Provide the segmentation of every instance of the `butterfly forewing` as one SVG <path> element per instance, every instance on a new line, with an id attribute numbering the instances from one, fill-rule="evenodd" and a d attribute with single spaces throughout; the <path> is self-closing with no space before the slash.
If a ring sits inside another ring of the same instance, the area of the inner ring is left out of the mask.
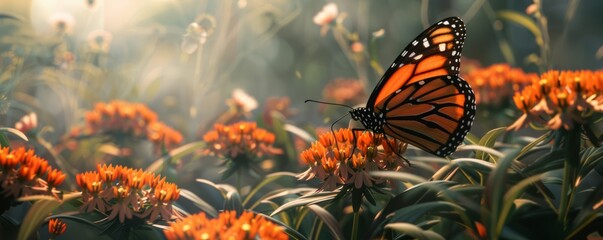
<path id="1" fill-rule="evenodd" d="M 461 52 L 466 34 L 465 26 L 461 19 L 457 17 L 451 17 L 440 21 L 427 29 L 412 41 L 392 63 L 379 82 L 370 97 L 367 103 L 367 108 L 373 108 L 385 98 L 405 86 L 421 80 L 437 76 L 452 75 L 457 76 L 459 73 Z"/>

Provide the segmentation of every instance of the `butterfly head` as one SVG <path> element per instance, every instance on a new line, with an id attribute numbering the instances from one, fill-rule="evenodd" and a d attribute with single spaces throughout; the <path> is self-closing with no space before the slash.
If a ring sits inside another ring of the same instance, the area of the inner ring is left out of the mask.
<path id="1" fill-rule="evenodd" d="M 371 109 L 363 107 L 354 108 L 354 109 L 350 111 L 351 118 L 356 121 L 360 121 L 365 128 L 374 132 L 375 133 L 383 133 L 383 126 L 385 123 L 385 119 L 383 114 L 376 114 L 376 112 Z"/>

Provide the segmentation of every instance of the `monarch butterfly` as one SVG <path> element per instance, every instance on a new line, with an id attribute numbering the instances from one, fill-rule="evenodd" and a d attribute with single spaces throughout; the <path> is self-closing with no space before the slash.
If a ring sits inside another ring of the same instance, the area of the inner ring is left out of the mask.
<path id="1" fill-rule="evenodd" d="M 474 93 L 468 83 L 459 76 L 460 58 L 466 34 L 465 25 L 459 17 L 451 17 L 442 20 L 428 28 L 410 43 L 395 60 L 382 77 L 371 94 L 365 107 L 354 108 L 350 112 L 352 119 L 361 122 L 365 128 L 376 133 L 383 133 L 388 136 L 404 141 L 430 153 L 442 157 L 447 156 L 454 152 L 468 132 L 473 122 L 476 108 Z"/>

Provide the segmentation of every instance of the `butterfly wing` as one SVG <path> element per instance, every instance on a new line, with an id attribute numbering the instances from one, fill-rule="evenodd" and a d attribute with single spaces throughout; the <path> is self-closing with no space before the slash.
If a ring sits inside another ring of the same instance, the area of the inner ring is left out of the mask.
<path id="1" fill-rule="evenodd" d="M 374 109 L 378 103 L 383 101 L 385 98 L 404 86 L 409 85 L 420 80 L 432 77 L 448 75 L 458 76 L 459 72 L 461 52 L 466 34 L 465 26 L 461 19 L 457 17 L 451 17 L 442 20 L 427 29 L 413 40 L 402 52 L 395 60 L 385 73 L 370 96 L 367 104 L 367 108 Z"/>
<path id="2" fill-rule="evenodd" d="M 411 42 L 396 59 L 384 75 L 371 95 L 367 104 L 367 108 L 384 117 L 386 122 L 382 126 L 385 134 L 397 138 L 438 156 L 446 156 L 452 153 L 462 141 L 472 125 L 475 113 L 475 98 L 472 89 L 462 78 L 458 77 L 460 64 L 460 57 L 466 34 L 465 26 L 461 19 L 456 17 L 452 17 L 440 21 L 427 29 Z"/>
<path id="3" fill-rule="evenodd" d="M 458 76 L 448 75 L 424 79 L 404 86 L 393 94 L 389 95 L 377 105 L 377 109 L 384 109 L 380 113 L 384 114 L 385 122 L 383 126 L 384 133 L 418 147 L 426 151 L 439 156 L 446 156 L 454 152 L 468 132 L 473 122 L 475 114 L 475 99 L 474 94 L 468 83 Z"/>

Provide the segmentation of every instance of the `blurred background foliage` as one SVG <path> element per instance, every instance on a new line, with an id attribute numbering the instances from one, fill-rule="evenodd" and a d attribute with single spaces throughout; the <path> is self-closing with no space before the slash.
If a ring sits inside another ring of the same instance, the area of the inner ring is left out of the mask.
<path id="1" fill-rule="evenodd" d="M 270 96 L 290 96 L 292 105 L 312 114 L 314 107 L 302 105 L 304 99 L 320 99 L 325 84 L 336 78 L 368 79 L 367 92 L 379 78 L 381 73 L 370 71 L 368 61 L 362 61 L 358 67 L 346 57 L 333 37 L 321 35 L 319 29 L 310 19 L 326 4 L 320 1 L 149 1 L 124 3 L 120 1 L 78 1 L 2 1 L 0 23 L 2 34 L 0 50 L 11 50 L 26 61 L 22 67 L 32 69 L 15 78 L 12 85 L 4 85 L 4 94 L 10 95 L 11 87 L 18 83 L 29 87 L 38 104 L 34 106 L 54 117 L 45 119 L 66 119 L 51 124 L 60 134 L 81 115 L 76 106 L 89 108 L 94 101 L 117 99 L 145 102 L 165 117 L 165 121 L 175 126 L 190 138 L 200 126 L 207 126 L 225 107 L 224 103 L 234 88 L 242 88 L 261 102 Z M 530 62 L 530 56 L 540 51 L 531 32 L 525 26 L 496 17 L 499 11 L 525 12 L 531 1 L 460 1 L 369 1 L 337 2 L 341 12 L 348 14 L 343 25 L 357 33 L 358 40 L 366 46 L 373 32 L 384 29 L 384 36 L 378 39 L 372 50 L 381 67 L 386 66 L 408 41 L 435 20 L 454 15 L 463 17 L 469 30 L 464 52 L 465 57 L 477 60 L 484 66 L 505 61 L 531 72 L 538 72 L 539 66 Z M 548 20 L 551 50 L 550 66 L 559 69 L 596 69 L 602 66 L 601 50 L 603 35 L 602 16 L 598 13 L 603 4 L 597 1 L 562 1 L 544 1 L 542 9 Z M 108 31 L 112 36 L 110 47 L 97 68 L 89 68 L 84 54 L 89 33 L 100 29 Z M 197 53 L 184 54 L 180 47 L 188 25 L 201 17 L 212 19 L 208 24 L 211 32 Z M 73 26 L 69 33 L 56 37 L 51 20 L 58 13 L 72 16 Z M 68 51 L 78 59 L 72 64 L 75 71 L 44 71 L 59 65 L 55 60 L 58 51 Z M 73 85 L 80 80 L 90 83 L 98 91 L 89 91 Z M 71 82 L 67 84 L 42 87 L 41 83 L 52 81 Z M 6 125 L 15 120 L 9 118 L 20 114 L 7 114 Z M 8 96 L 7 101 L 14 101 L 16 96 Z"/>

